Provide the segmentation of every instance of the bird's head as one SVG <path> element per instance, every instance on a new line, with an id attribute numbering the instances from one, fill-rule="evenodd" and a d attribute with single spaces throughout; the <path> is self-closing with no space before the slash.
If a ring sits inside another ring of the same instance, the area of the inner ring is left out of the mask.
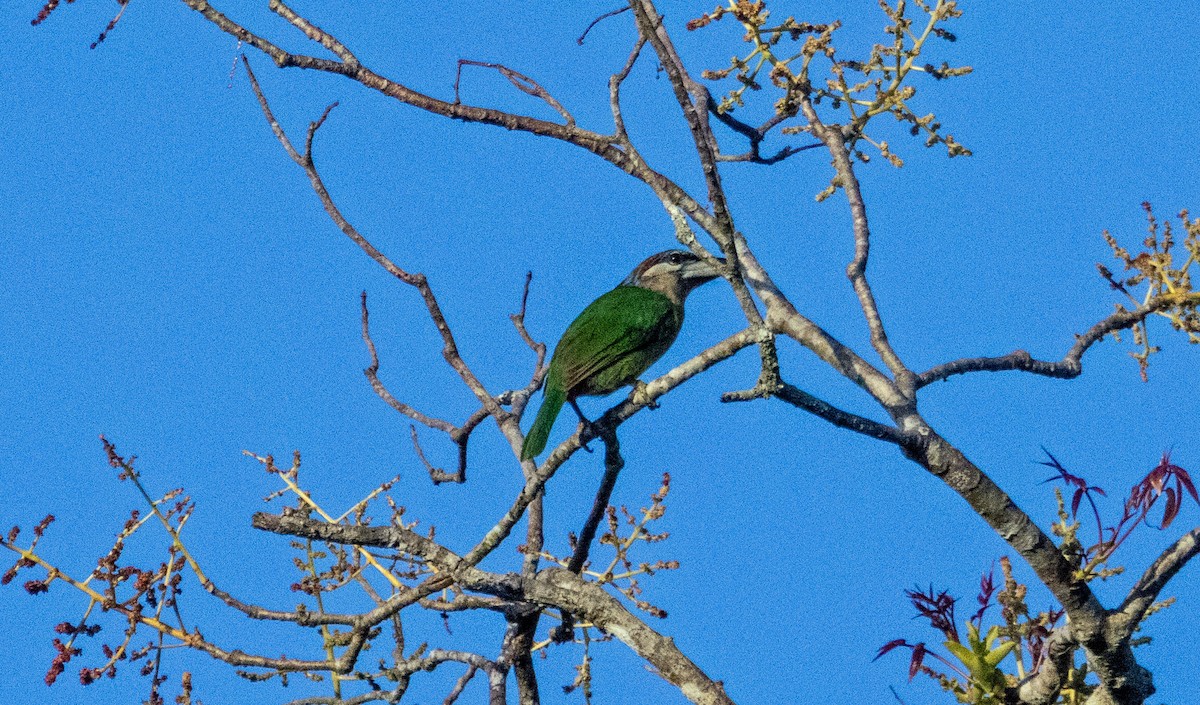
<path id="1" fill-rule="evenodd" d="M 641 287 L 661 293 L 680 305 L 688 294 L 697 287 L 721 276 L 719 271 L 690 252 L 682 250 L 668 250 L 651 256 L 638 265 L 622 283 L 624 285 Z M 725 263 L 724 259 L 718 258 L 718 262 Z"/>

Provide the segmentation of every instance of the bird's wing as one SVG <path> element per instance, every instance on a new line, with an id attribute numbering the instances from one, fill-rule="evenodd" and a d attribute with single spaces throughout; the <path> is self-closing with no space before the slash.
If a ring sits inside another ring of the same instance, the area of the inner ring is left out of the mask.
<path id="1" fill-rule="evenodd" d="M 650 290 L 631 286 L 620 286 L 598 298 L 583 311 L 567 329 L 555 351 L 551 366 L 551 373 L 557 372 L 566 390 L 571 390 L 589 377 L 619 361 L 632 352 L 655 346 L 668 329 L 672 334 L 678 331 L 678 323 L 667 319 L 679 315 L 671 301 L 661 294 Z"/>

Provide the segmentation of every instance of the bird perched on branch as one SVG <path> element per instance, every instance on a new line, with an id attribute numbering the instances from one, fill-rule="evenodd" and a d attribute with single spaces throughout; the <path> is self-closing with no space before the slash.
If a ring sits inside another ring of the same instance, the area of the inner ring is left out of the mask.
<path id="1" fill-rule="evenodd" d="M 684 317 L 684 300 L 693 289 L 720 276 L 719 271 L 690 252 L 679 250 L 670 250 L 653 255 L 638 265 L 622 283 L 587 306 L 565 331 L 554 352 L 545 381 L 543 403 L 522 447 L 521 460 L 531 459 L 544 450 L 553 424 L 565 403 L 570 403 L 584 423 L 588 423 L 574 400 L 580 395 L 604 396 L 626 385 L 638 384 L 638 377 L 664 354 L 678 336 Z"/>

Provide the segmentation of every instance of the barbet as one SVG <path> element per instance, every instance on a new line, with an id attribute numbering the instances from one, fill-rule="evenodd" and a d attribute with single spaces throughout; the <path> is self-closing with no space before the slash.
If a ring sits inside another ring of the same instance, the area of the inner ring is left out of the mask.
<path id="1" fill-rule="evenodd" d="M 683 323 L 685 298 L 695 288 L 720 276 L 720 272 L 690 252 L 670 249 L 650 257 L 637 266 L 622 283 L 588 305 L 567 328 L 554 351 L 545 380 L 543 403 L 522 447 L 521 460 L 531 459 L 544 450 L 553 424 L 565 403 L 571 403 L 582 420 L 583 416 L 574 402 L 578 396 L 604 396 L 632 383 L 667 351 L 677 337 Z"/>

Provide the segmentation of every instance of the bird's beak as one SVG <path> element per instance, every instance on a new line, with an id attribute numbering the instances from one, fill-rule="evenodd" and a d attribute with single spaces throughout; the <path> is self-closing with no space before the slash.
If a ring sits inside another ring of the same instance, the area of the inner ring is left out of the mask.
<path id="1" fill-rule="evenodd" d="M 721 276 L 721 272 L 701 259 L 685 263 L 680 271 L 680 278 L 690 289 L 713 280 Z M 723 265 L 726 263 L 726 259 L 716 257 L 716 261 Z"/>

